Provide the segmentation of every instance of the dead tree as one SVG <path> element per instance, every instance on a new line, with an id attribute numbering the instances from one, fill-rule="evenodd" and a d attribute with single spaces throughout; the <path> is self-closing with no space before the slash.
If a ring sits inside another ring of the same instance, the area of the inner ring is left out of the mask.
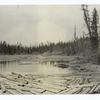
<path id="1" fill-rule="evenodd" d="M 74 41 L 78 40 L 77 39 L 76 32 L 76 24 L 74 27 Z"/>
<path id="2" fill-rule="evenodd" d="M 88 30 L 91 43 L 92 50 L 93 52 L 97 52 L 98 48 L 98 22 L 99 18 L 98 17 L 97 10 L 94 8 L 92 17 L 90 18 L 89 14 L 88 7 L 87 5 L 82 5 L 82 9 L 84 13 L 84 19 L 87 26 L 87 28 Z"/>
<path id="3" fill-rule="evenodd" d="M 94 7 L 92 20 L 91 27 L 92 34 L 90 35 L 92 35 L 91 40 L 93 49 L 96 50 L 97 52 L 98 48 L 98 45 L 99 47 L 98 42 L 98 24 L 97 26 L 99 18 L 98 17 L 97 11 Z M 96 49 L 94 49 L 94 48 L 95 48 Z"/>

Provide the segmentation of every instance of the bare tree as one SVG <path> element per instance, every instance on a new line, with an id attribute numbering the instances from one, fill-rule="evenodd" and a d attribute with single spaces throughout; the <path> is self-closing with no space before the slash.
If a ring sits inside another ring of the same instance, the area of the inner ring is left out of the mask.
<path id="1" fill-rule="evenodd" d="M 98 25 L 99 19 L 96 8 L 94 8 L 92 15 L 92 16 L 90 19 L 88 7 L 87 5 L 82 5 L 82 9 L 84 13 L 84 19 L 87 26 L 87 28 L 88 30 L 91 43 L 92 50 L 93 52 L 97 52 L 98 48 Z"/>
<path id="2" fill-rule="evenodd" d="M 92 36 L 91 38 L 92 46 L 94 50 L 97 50 L 98 48 L 98 24 L 99 20 L 98 22 L 99 18 L 97 12 L 97 11 L 94 7 L 93 13 L 91 26 Z M 95 48 L 96 49 L 94 49 L 94 48 Z"/>
<path id="3" fill-rule="evenodd" d="M 77 40 L 76 31 L 76 24 L 74 27 L 74 40 L 76 41 Z"/>

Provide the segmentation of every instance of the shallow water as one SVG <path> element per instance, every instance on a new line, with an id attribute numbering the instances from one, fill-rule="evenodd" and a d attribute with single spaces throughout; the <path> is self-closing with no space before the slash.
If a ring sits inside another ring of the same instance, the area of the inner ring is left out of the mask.
<path id="1" fill-rule="evenodd" d="M 32 74 L 49 74 L 47 75 L 56 74 L 66 74 L 70 72 L 71 71 L 67 68 L 62 69 L 64 68 L 60 68 L 56 66 L 54 66 L 54 63 L 47 62 L 45 63 L 39 63 L 38 61 L 34 61 L 34 58 L 32 61 L 32 59 L 29 61 L 30 60 L 26 61 L 28 60 L 16 61 L 17 60 L 9 62 L 4 61 L 1 63 L 0 64 L 0 73 L 9 73 L 13 72 L 27 74 L 25 73 Z"/>

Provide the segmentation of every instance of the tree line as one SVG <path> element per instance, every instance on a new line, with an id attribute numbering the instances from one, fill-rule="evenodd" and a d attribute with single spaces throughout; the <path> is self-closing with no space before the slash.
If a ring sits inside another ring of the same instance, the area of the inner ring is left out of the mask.
<path id="1" fill-rule="evenodd" d="M 73 55 L 85 52 L 86 50 L 84 52 L 84 48 L 86 49 L 87 46 L 88 51 L 90 46 L 89 39 L 90 38 L 86 38 L 82 37 L 78 39 L 76 40 L 78 41 L 72 40 L 74 41 L 65 42 L 61 42 L 61 41 L 57 43 L 49 43 L 49 42 L 44 44 L 42 43 L 37 46 L 29 46 L 31 47 L 23 46 L 20 42 L 19 44 L 11 45 L 6 42 L 7 41 L 0 42 L 0 54 L 6 54 L 10 55 L 19 54 L 38 54 L 47 53 L 45 52 L 50 53 L 55 53 L 60 52 L 60 54 Z"/>

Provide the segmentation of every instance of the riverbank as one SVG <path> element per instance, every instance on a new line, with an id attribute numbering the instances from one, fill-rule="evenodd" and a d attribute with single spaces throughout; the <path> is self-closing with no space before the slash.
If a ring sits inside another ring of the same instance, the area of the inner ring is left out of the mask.
<path id="1" fill-rule="evenodd" d="M 50 56 L 42 55 L 36 55 L 34 56 L 27 56 L 20 59 L 21 63 L 23 61 L 28 61 L 32 62 L 33 60 L 43 64 L 48 62 L 53 64 L 55 67 L 59 67 L 65 70 L 66 71 L 66 75 L 65 73 L 61 74 L 44 74 L 25 74 L 24 72 L 24 74 L 13 72 L 6 74 L 0 74 L 0 94 L 85 94 L 100 93 L 100 69 L 99 65 L 94 64 L 89 62 L 85 59 L 81 57 L 75 56 L 68 56 L 54 55 Z M 23 59 L 24 58 L 26 59 Z M 68 71 L 70 72 L 67 72 Z"/>

